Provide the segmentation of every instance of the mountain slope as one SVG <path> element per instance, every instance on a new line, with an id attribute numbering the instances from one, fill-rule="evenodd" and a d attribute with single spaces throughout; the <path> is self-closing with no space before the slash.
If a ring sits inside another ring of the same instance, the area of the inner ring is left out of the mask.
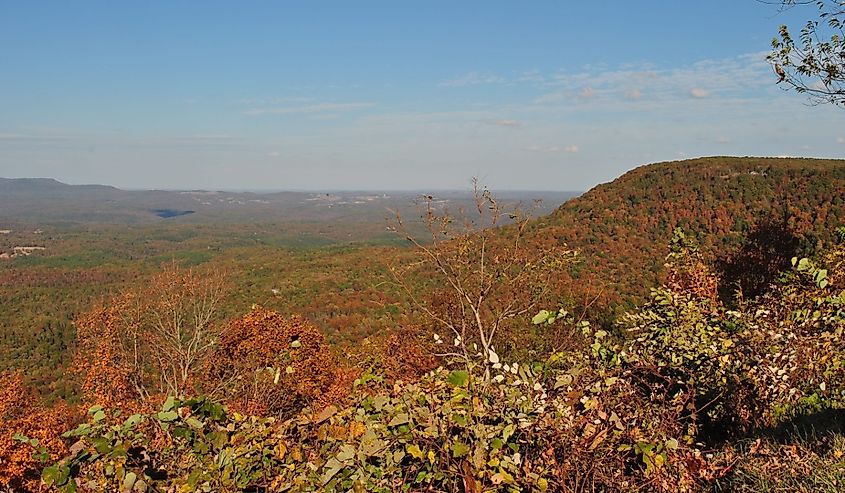
<path id="1" fill-rule="evenodd" d="M 578 282 L 573 285 L 582 292 L 601 293 L 609 305 L 641 300 L 660 277 L 667 244 L 675 227 L 680 226 L 695 234 L 707 255 L 725 270 L 744 266 L 730 263 L 740 248 L 761 250 L 755 254 L 765 258 L 766 245 L 774 242 L 807 247 L 828 239 L 835 227 L 845 224 L 845 161 L 820 159 L 711 157 L 642 166 L 565 203 L 549 216 L 537 220 L 531 227 L 534 240 L 546 246 L 565 243 L 581 251 L 585 258 L 580 270 L 574 276 Z M 784 260 L 760 258 L 760 262 Z"/>

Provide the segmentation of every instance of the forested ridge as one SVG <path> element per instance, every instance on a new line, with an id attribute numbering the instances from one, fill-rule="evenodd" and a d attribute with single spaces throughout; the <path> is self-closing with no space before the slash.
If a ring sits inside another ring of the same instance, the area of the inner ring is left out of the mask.
<path id="1" fill-rule="evenodd" d="M 64 297 L 83 292 L 68 323 L 30 336 L 20 331 L 5 331 L 4 340 L 34 340 L 22 364 L 58 366 L 59 372 L 35 381 L 7 362 L 0 399 L 0 486 L 15 491 L 779 491 L 840 491 L 845 477 L 845 438 L 840 434 L 845 375 L 845 220 L 845 161 L 760 158 L 706 158 L 643 166 L 562 205 L 552 215 L 533 219 L 484 188 L 476 189 L 475 207 L 460 214 L 424 200 L 420 218 L 397 218 L 390 227 L 410 248 L 379 244 L 286 249 L 243 231 L 239 239 L 225 233 L 174 228 L 153 242 L 120 240 L 129 248 L 104 256 L 29 257 L 15 264 L 3 289 L 38 286 L 44 300 L 51 294 L 39 279 L 51 278 Z M 126 257 L 144 258 L 144 249 L 160 256 L 139 270 L 127 269 Z M 39 395 L 45 382 L 52 382 L 49 401 Z"/>
<path id="2" fill-rule="evenodd" d="M 830 225 L 845 224 L 845 161 L 820 159 L 736 157 L 709 157 L 641 166 L 564 204 L 550 215 L 539 219 L 532 225 L 531 234 L 542 244 L 557 242 L 578 249 L 585 257 L 583 265 L 572 274 L 578 279 L 586 280 L 600 292 L 608 306 L 620 304 L 629 308 L 636 302 L 644 300 L 649 291 L 665 274 L 661 253 L 674 228 L 680 226 L 700 238 L 704 254 L 722 267 L 729 267 L 733 257 L 741 254 L 741 248 L 761 247 L 760 243 L 786 242 L 792 251 L 771 252 L 780 270 L 797 251 L 809 251 L 831 240 Z"/>

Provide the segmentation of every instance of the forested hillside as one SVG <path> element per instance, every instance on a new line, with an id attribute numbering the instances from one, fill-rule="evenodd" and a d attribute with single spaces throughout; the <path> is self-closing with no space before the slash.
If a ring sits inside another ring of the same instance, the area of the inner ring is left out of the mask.
<path id="1" fill-rule="evenodd" d="M 628 306 L 643 299 L 665 272 L 660 253 L 677 225 L 700 237 L 704 255 L 730 274 L 724 291 L 734 290 L 733 282 L 752 273 L 729 272 L 737 267 L 732 260 L 736 255 L 754 256 L 751 268 L 775 272 L 787 267 L 786 261 L 799 250 L 806 251 L 830 240 L 829 225 L 845 224 L 845 160 L 737 157 L 711 157 L 642 166 L 567 202 L 550 215 L 533 222 L 530 234 L 541 244 L 567 244 L 583 253 L 584 262 L 572 275 L 581 281 L 574 286 L 588 286 L 593 294 L 601 292 L 605 304 Z M 770 257 L 761 258 L 765 249 L 772 249 Z M 757 265 L 768 261 L 775 265 Z"/>
<path id="2" fill-rule="evenodd" d="M 653 289 L 649 303 L 616 320 L 617 335 L 552 305 L 519 317 L 523 332 L 566 330 L 570 344 L 522 360 L 499 350 L 497 330 L 509 300 L 497 298 L 488 310 L 478 310 L 487 294 L 502 289 L 502 277 L 517 271 L 537 274 L 532 261 L 515 269 L 494 256 L 485 260 L 484 231 L 417 249 L 432 262 L 434 279 L 449 284 L 450 303 L 430 306 L 430 315 L 441 324 L 434 334 L 408 332 L 362 347 L 357 362 L 331 352 L 319 330 L 306 321 L 257 306 L 225 323 L 212 315 L 226 278 L 172 268 L 154 277 L 152 284 L 116 297 L 76 320 L 81 344 L 72 368 L 81 378 L 82 407 L 43 407 L 24 387 L 19 376 L 4 374 L 0 399 L 0 485 L 22 491 L 256 491 L 657 491 L 661 492 L 750 491 L 836 492 L 845 480 L 845 446 L 841 424 L 845 338 L 845 228 L 831 230 L 835 243 L 809 257 L 793 258 L 767 293 L 733 308 L 718 297 L 719 274 L 711 269 L 695 240 L 678 227 L 668 243 L 668 282 Z M 567 259 L 555 268 L 568 269 Z"/>
<path id="3" fill-rule="evenodd" d="M 644 166 L 561 206 L 550 216 L 532 219 L 483 188 L 476 190 L 474 206 L 458 216 L 425 197 L 418 223 L 398 218 L 390 228 L 410 249 L 391 244 L 300 245 L 270 226 L 212 231 L 186 226 L 121 235 L 112 226 L 59 234 L 29 231 L 26 239 L 50 245 L 89 245 L 67 256 L 41 253 L 10 259 L 3 287 L 8 317 L 27 313 L 46 328 L 33 332 L 6 325 L 0 362 L 29 372 L 3 371 L 0 399 L 0 485 L 20 490 L 97 491 L 581 491 L 588 489 L 616 491 L 757 491 L 773 480 L 799 491 L 836 491 L 845 479 L 845 444 L 841 431 L 845 254 L 844 221 L 845 161 L 743 158 L 712 158 Z M 102 251 L 104 235 L 111 235 L 112 249 Z M 640 304 L 621 314 L 620 304 Z M 58 294 L 65 305 L 49 303 Z"/>

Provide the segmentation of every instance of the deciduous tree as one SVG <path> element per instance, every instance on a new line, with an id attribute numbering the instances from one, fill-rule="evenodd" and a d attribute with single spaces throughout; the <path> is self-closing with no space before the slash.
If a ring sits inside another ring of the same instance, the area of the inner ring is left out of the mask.
<path id="1" fill-rule="evenodd" d="M 780 27 L 778 36 L 772 40 L 772 51 L 767 59 L 772 63 L 779 82 L 801 93 L 807 94 L 814 103 L 831 103 L 841 106 L 845 101 L 845 34 L 842 29 L 845 18 L 845 3 L 838 0 L 784 0 L 778 4 L 783 8 L 790 8 L 802 5 L 814 5 L 818 11 L 817 18 L 809 20 L 800 31 L 796 39 L 788 26 L 784 25 Z"/>

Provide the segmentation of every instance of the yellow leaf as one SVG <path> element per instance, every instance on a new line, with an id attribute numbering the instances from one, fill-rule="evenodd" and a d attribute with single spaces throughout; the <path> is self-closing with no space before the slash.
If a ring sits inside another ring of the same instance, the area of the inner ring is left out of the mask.
<path id="1" fill-rule="evenodd" d="M 413 457 L 417 459 L 422 459 L 424 456 L 424 454 L 417 444 L 410 444 L 406 446 L 406 452 Z"/>
<path id="2" fill-rule="evenodd" d="M 352 421 L 349 426 L 349 433 L 352 438 L 356 438 L 362 435 L 366 432 L 366 426 L 362 422 L 356 421 Z"/>

